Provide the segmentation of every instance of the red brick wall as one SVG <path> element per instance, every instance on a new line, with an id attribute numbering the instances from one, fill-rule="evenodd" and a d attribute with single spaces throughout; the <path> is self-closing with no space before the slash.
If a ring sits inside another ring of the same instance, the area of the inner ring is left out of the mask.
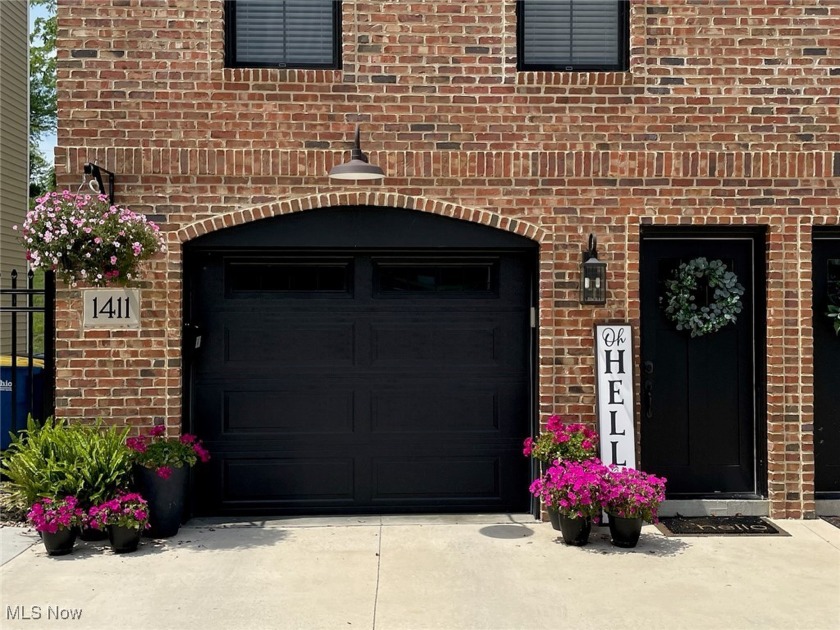
<path id="1" fill-rule="evenodd" d="M 117 174 L 117 202 L 162 218 L 170 253 L 154 262 L 143 291 L 141 331 L 82 331 L 78 290 L 59 290 L 57 396 L 58 414 L 73 417 L 101 416 L 139 426 L 161 417 L 175 431 L 180 425 L 181 242 L 204 232 L 274 214 L 344 203 L 370 203 L 437 212 L 517 231 L 541 242 L 539 400 L 542 413 L 556 412 L 594 422 L 592 325 L 607 320 L 629 320 L 639 330 L 638 260 L 640 225 L 759 225 L 767 227 L 767 393 L 769 488 L 773 516 L 799 517 L 813 514 L 812 365 L 810 318 L 810 226 L 837 223 L 840 160 L 840 3 L 683 1 L 632 2 L 630 71 L 583 73 L 516 72 L 516 12 L 514 0 L 344 1 L 342 69 L 325 71 L 225 69 L 222 0 L 59 0 L 58 82 L 59 124 L 56 159 L 60 185 L 77 187 L 84 162 L 95 160 Z M 610 295 L 606 308 L 581 307 L 576 296 L 580 255 L 590 231 L 598 235 L 601 258 L 608 263 Z M 325 172 L 345 159 L 355 123 L 362 122 L 364 148 L 389 176 L 378 185 L 332 184 Z"/>

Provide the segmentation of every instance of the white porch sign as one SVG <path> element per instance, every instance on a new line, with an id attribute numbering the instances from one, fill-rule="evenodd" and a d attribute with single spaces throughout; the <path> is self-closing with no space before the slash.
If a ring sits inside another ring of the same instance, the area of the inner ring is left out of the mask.
<path id="1" fill-rule="evenodd" d="M 83 290 L 83 299 L 84 309 L 83 325 L 84 329 L 99 328 L 131 328 L 136 329 L 140 327 L 140 290 L 135 288 L 105 289 L 96 288 Z"/>
<path id="2" fill-rule="evenodd" d="M 627 324 L 596 325 L 597 414 L 599 427 L 601 459 L 605 464 L 635 468 L 634 408 L 633 395 L 633 350 L 631 332 L 631 326 Z"/>

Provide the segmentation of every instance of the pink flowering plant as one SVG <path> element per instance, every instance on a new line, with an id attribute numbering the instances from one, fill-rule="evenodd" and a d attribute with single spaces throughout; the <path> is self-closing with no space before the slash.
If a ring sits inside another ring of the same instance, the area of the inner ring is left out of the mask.
<path id="1" fill-rule="evenodd" d="M 126 445 L 132 450 L 135 463 L 148 468 L 155 469 L 160 478 L 168 478 L 172 473 L 174 468 L 185 466 L 191 467 L 199 461 L 206 462 L 210 459 L 209 453 L 198 438 L 191 434 L 184 434 L 177 438 L 170 438 L 165 436 L 165 427 L 160 424 L 151 429 L 148 436 L 131 437 L 126 440 Z"/>
<path id="2" fill-rule="evenodd" d="M 75 496 L 67 496 L 63 498 L 54 498 L 44 497 L 35 501 L 27 515 L 29 521 L 38 532 L 56 533 L 60 530 L 86 526 L 87 518 L 85 512 L 79 506 Z"/>
<path id="3" fill-rule="evenodd" d="M 527 438 L 524 443 L 523 454 L 548 464 L 558 460 L 584 461 L 596 455 L 597 443 L 597 434 L 583 424 L 577 423 L 565 424 L 559 416 L 553 415 L 547 419 L 546 431 L 540 433 L 535 439 Z"/>
<path id="4" fill-rule="evenodd" d="M 97 287 L 112 284 L 126 284 L 137 278 L 140 265 L 158 252 L 165 252 L 166 248 L 158 226 L 141 215 L 121 206 L 111 205 L 106 195 L 79 194 L 64 190 L 59 192 L 50 192 L 36 199 L 36 205 L 26 216 L 20 232 L 20 239 L 27 251 L 27 257 L 32 267 L 56 271 L 61 278 L 72 285 L 83 281 Z"/>
<path id="5" fill-rule="evenodd" d="M 609 514 L 625 518 L 640 518 L 649 522 L 658 522 L 658 507 L 665 499 L 665 489 L 666 479 L 631 468 L 610 467 L 603 477 L 600 492 L 604 510 Z"/>
<path id="6" fill-rule="evenodd" d="M 115 497 L 90 509 L 88 515 L 90 527 L 97 529 L 104 529 L 108 526 L 118 526 L 130 529 L 144 529 L 149 527 L 149 513 L 146 500 L 139 493 L 121 493 Z"/>
<path id="7" fill-rule="evenodd" d="M 570 518 L 590 518 L 597 523 L 601 512 L 601 502 L 600 495 L 606 468 L 596 457 L 581 462 L 570 460 L 560 460 L 550 466 L 544 475 L 533 482 L 530 487 L 531 493 L 542 500 L 547 507 L 555 509 L 563 516 Z"/>

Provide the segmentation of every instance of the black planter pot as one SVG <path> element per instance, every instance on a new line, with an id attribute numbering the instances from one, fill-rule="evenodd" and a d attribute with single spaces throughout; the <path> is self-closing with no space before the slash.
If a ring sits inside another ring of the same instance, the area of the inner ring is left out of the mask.
<path id="1" fill-rule="evenodd" d="M 76 528 L 70 528 L 68 529 L 60 529 L 55 533 L 45 532 L 41 532 L 41 536 L 47 552 L 51 556 L 59 556 L 68 554 L 72 552 L 78 532 Z"/>
<path id="2" fill-rule="evenodd" d="M 140 493 L 148 503 L 150 528 L 144 531 L 145 535 L 154 538 L 164 538 L 174 536 L 178 531 L 181 525 L 187 488 L 188 470 L 187 466 L 172 469 L 171 475 L 167 478 L 160 477 L 154 469 L 136 466 L 134 470 L 136 484 Z"/>
<path id="3" fill-rule="evenodd" d="M 136 551 L 139 545 L 142 533 L 142 530 L 138 528 L 129 528 L 116 525 L 108 526 L 107 534 L 112 550 L 116 553 L 128 553 Z"/>
<path id="4" fill-rule="evenodd" d="M 611 541 L 614 546 L 625 548 L 632 548 L 636 546 L 640 537 L 643 521 L 642 517 L 634 518 L 622 518 L 608 513 Z"/>
<path id="5" fill-rule="evenodd" d="M 551 525 L 554 530 L 561 531 L 560 515 L 558 511 L 552 507 L 548 507 L 547 510 L 549 518 Z"/>
<path id="6" fill-rule="evenodd" d="M 568 545 L 577 546 L 582 546 L 588 543 L 591 530 L 591 518 L 573 518 L 562 515 L 559 515 L 559 522 L 564 542 Z"/>

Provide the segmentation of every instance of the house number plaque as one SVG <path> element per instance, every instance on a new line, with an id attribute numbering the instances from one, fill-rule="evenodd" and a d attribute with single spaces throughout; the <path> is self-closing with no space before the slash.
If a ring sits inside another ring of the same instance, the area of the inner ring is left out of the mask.
<path id="1" fill-rule="evenodd" d="M 140 290 L 135 288 L 122 288 L 118 289 L 87 289 L 83 291 L 83 300 L 84 306 L 83 325 L 84 329 L 101 328 L 140 328 L 140 322 L 139 314 L 140 308 Z"/>

